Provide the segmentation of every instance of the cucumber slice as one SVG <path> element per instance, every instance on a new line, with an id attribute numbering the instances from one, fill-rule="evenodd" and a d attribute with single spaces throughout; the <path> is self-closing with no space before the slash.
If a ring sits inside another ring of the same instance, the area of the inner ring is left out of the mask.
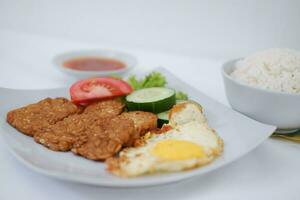
<path id="1" fill-rule="evenodd" d="M 163 112 L 172 108 L 172 107 L 176 102 L 175 91 L 171 89 L 167 88 L 157 87 L 151 87 L 153 88 L 148 88 L 137 90 L 132 93 L 126 97 L 126 101 L 127 107 L 130 111 L 138 110 L 151 112 L 154 113 L 158 113 Z"/>
<path id="2" fill-rule="evenodd" d="M 158 127 L 162 127 L 164 125 L 162 124 L 167 124 L 169 123 L 169 119 L 168 114 L 169 116 L 169 110 L 158 114 L 157 113 L 158 119 L 157 124 L 158 122 Z"/>

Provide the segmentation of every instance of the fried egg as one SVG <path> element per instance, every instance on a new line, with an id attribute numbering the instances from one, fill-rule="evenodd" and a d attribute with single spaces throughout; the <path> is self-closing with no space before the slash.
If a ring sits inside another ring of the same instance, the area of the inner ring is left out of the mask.
<path id="1" fill-rule="evenodd" d="M 139 146 L 125 149 L 121 151 L 119 157 L 110 159 L 107 160 L 108 168 L 109 171 L 116 175 L 124 177 L 133 177 L 146 174 L 161 172 L 170 172 L 181 171 L 205 165 L 211 162 L 223 152 L 223 142 L 213 129 L 209 128 L 208 124 L 202 110 L 201 106 L 193 102 L 188 101 L 177 105 L 171 109 L 169 116 L 169 124 L 161 129 L 166 131 L 158 134 L 149 132 L 142 138 Z"/>

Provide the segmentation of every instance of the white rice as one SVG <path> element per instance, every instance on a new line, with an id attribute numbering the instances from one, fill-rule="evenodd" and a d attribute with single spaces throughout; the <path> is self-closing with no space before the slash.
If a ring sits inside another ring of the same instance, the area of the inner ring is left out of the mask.
<path id="1" fill-rule="evenodd" d="M 294 50 L 288 49 L 269 49 L 254 54 L 244 59 L 237 62 L 235 66 L 235 70 L 230 74 L 233 78 L 243 83 L 259 88 L 282 92 L 293 93 L 300 93 L 300 52 Z"/>

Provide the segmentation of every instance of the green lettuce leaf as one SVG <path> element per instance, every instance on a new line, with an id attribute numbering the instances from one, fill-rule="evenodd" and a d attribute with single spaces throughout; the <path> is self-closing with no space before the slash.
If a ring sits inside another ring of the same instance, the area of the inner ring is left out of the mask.
<path id="1" fill-rule="evenodd" d="M 176 94 L 176 100 L 188 100 L 188 95 L 185 93 L 181 91 L 177 91 Z"/>
<path id="2" fill-rule="evenodd" d="M 167 84 L 166 79 L 161 73 L 157 72 L 153 72 L 151 73 L 145 77 L 141 79 L 137 79 L 135 75 L 131 75 L 128 80 L 128 82 L 132 87 L 135 91 L 136 90 L 144 88 L 157 87 L 163 87 Z"/>

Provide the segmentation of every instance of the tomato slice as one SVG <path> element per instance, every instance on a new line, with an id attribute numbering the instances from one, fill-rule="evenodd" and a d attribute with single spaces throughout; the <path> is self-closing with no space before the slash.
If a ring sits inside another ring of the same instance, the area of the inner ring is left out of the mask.
<path id="1" fill-rule="evenodd" d="M 71 100 L 75 103 L 85 105 L 89 103 L 90 102 L 100 99 L 110 98 L 119 96 L 123 96 L 128 94 L 132 92 L 132 89 L 130 85 L 126 82 L 122 80 L 116 78 L 110 77 L 99 77 L 95 78 L 92 78 L 78 81 L 71 86 L 70 91 Z"/>

